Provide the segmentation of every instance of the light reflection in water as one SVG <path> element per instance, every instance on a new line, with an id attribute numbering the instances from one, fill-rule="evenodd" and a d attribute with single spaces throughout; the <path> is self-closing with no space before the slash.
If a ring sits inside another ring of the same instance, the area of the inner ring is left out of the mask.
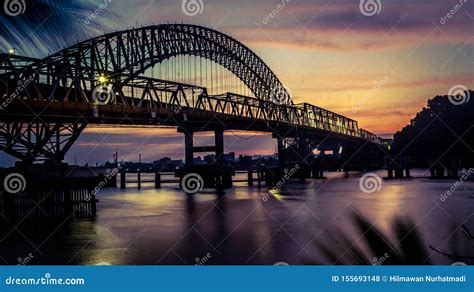
<path id="1" fill-rule="evenodd" d="M 470 218 L 473 200 L 469 193 L 474 191 L 474 182 L 468 182 L 444 203 L 439 200 L 439 195 L 449 188 L 453 181 L 433 181 L 425 179 L 400 180 L 384 180 L 380 192 L 367 194 L 359 189 L 359 174 L 353 174 L 348 178 L 343 178 L 343 173 L 331 173 L 326 180 L 291 181 L 284 189 L 268 194 L 268 187 L 248 187 L 241 183 L 221 196 L 209 191 L 191 196 L 185 195 L 173 185 L 167 185 L 156 191 L 151 184 L 144 184 L 140 191 L 132 186 L 125 190 L 105 188 L 98 196 L 97 215 L 94 220 L 76 219 L 64 224 L 45 241 L 57 226 L 44 227 L 44 223 L 34 227 L 19 226 L 32 243 L 25 243 L 21 236 L 13 234 L 2 244 L 2 256 L 9 262 L 29 252 L 32 248 L 31 244 L 40 247 L 41 253 L 32 264 L 82 264 L 93 265 L 107 263 L 114 265 L 141 264 L 180 264 L 194 265 L 196 258 L 206 258 L 206 264 L 273 264 L 277 262 L 286 262 L 290 264 L 301 264 L 310 258 L 313 262 L 326 263 L 312 242 L 316 239 L 334 246 L 343 244 L 337 240 L 335 230 L 341 230 L 345 235 L 356 239 L 360 237 L 348 217 L 348 213 L 354 211 L 360 212 L 389 236 L 393 236 L 392 228 L 394 216 L 408 216 L 416 223 L 426 245 L 432 245 L 444 251 L 473 256 L 472 245 L 463 234 L 456 231 L 462 223 L 474 232 L 474 218 Z M 450 264 L 452 260 L 432 252 L 433 263 Z"/>

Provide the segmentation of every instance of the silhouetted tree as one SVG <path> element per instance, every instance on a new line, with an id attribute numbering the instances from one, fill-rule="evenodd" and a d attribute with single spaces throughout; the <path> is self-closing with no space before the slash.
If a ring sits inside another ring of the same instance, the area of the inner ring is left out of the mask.
<path id="1" fill-rule="evenodd" d="M 454 98 L 447 96 L 436 96 L 428 101 L 427 107 L 423 108 L 410 123 L 394 135 L 394 142 L 392 146 L 393 156 L 402 157 L 409 157 L 419 163 L 417 164 L 439 161 L 443 163 L 449 163 L 453 161 L 460 162 L 462 167 L 469 167 L 474 166 L 474 157 L 473 153 L 474 145 L 474 101 L 469 101 L 469 97 L 474 97 L 474 91 L 468 90 L 463 97 L 464 103 L 458 104 L 451 102 Z"/>

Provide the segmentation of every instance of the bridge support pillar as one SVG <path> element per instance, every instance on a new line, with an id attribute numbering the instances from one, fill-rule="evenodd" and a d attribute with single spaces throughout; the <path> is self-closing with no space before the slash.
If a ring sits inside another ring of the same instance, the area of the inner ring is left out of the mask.
<path id="1" fill-rule="evenodd" d="M 214 128 L 209 130 L 215 132 L 214 146 L 194 146 L 193 139 L 193 133 L 203 129 L 195 129 L 188 127 L 184 128 L 178 128 L 178 132 L 182 132 L 185 136 L 185 168 L 176 171 L 175 176 L 180 177 L 180 186 L 186 185 L 186 183 L 183 179 L 191 176 L 185 176 L 191 173 L 199 175 L 202 182 L 201 187 L 208 188 L 216 188 L 219 190 L 231 187 L 232 185 L 232 175 L 236 174 L 232 168 L 224 165 L 224 128 Z M 211 153 L 215 153 L 215 158 L 212 163 L 205 165 L 193 165 L 194 153 L 201 153 L 199 152 Z"/>
<path id="2" fill-rule="evenodd" d="M 350 142 L 344 144 L 342 150 L 342 163 L 344 170 L 353 171 L 365 171 L 377 169 L 382 168 L 384 163 L 383 159 L 386 155 L 379 146 L 374 143 L 360 142 Z"/>
<path id="3" fill-rule="evenodd" d="M 284 152 L 285 150 L 284 145 L 283 138 L 277 138 L 277 152 L 279 165 L 282 166 L 285 164 L 285 156 Z"/>
<path id="4" fill-rule="evenodd" d="M 194 131 L 190 129 L 179 128 L 178 131 L 183 133 L 185 137 L 185 166 L 193 166 L 194 153 L 201 152 L 215 152 L 215 163 L 220 166 L 224 165 L 224 129 L 214 129 L 215 139 L 215 146 L 194 147 L 193 138 Z"/>
<path id="5" fill-rule="evenodd" d="M 215 135 L 215 149 L 216 161 L 219 166 L 223 166 L 224 164 L 224 131 L 222 130 L 216 130 L 214 131 Z"/>
<path id="6" fill-rule="evenodd" d="M 183 130 L 183 132 L 185 136 L 185 166 L 192 166 L 193 164 L 193 153 L 194 155 L 193 146 L 193 132 L 191 131 Z"/>

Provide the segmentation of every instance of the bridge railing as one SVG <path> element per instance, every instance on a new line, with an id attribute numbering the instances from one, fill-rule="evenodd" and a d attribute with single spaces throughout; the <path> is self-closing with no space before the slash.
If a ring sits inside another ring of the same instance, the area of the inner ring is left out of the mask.
<path id="1" fill-rule="evenodd" d="M 163 95 L 160 101 L 165 104 L 174 104 L 180 107 L 184 107 L 188 110 L 201 110 L 233 115 L 240 117 L 259 119 L 263 119 L 269 121 L 274 121 L 313 128 L 364 139 L 368 140 L 375 143 L 382 143 L 382 140 L 376 135 L 358 127 L 358 122 L 354 120 L 308 103 L 298 104 L 294 106 L 284 105 L 261 100 L 252 97 L 231 93 L 209 96 L 205 88 L 189 86 L 185 89 L 181 88 L 183 94 L 178 95 L 171 93 Z M 178 86 L 175 90 L 179 91 Z"/>
<path id="2" fill-rule="evenodd" d="M 142 76 L 135 76 L 129 80 L 129 76 L 116 76 L 114 80 L 110 80 L 112 89 L 116 93 L 116 97 L 113 101 L 114 104 L 154 108 L 174 108 L 198 111 L 208 111 L 216 113 L 232 115 L 238 117 L 285 123 L 289 125 L 303 126 L 363 139 L 376 143 L 382 143 L 381 139 L 374 134 L 359 128 L 357 121 L 319 107 L 306 103 L 293 105 L 279 104 L 247 96 L 231 93 L 211 96 L 207 94 L 207 89 L 203 87 Z M 63 78 L 58 77 L 58 69 L 50 69 L 34 72 L 34 81 L 25 90 L 24 98 L 43 99 L 92 103 L 92 92 L 98 84 L 95 76 L 85 76 L 62 72 Z M 8 79 L 12 84 L 16 84 L 13 80 Z"/>

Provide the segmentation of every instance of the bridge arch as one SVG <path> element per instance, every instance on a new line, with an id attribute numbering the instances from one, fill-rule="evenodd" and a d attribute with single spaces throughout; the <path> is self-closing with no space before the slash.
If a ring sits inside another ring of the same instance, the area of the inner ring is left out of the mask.
<path id="1" fill-rule="evenodd" d="M 237 76 L 252 92 L 257 99 L 288 105 L 294 105 L 291 97 L 283 85 L 269 67 L 252 51 L 234 38 L 210 28 L 187 24 L 160 24 L 111 33 L 84 41 L 54 54 L 42 60 L 37 66 L 51 66 L 52 64 L 68 66 L 81 70 L 82 75 L 92 78 L 99 72 L 107 72 L 120 79 L 121 85 L 144 73 L 146 69 L 167 59 L 181 55 L 192 55 L 208 59 L 224 67 Z M 77 72 L 70 72 L 71 76 L 77 77 Z"/>
<path id="2" fill-rule="evenodd" d="M 228 129 L 250 130 L 249 125 L 256 131 L 279 132 L 298 137 L 303 133 L 315 139 L 328 134 L 348 140 L 370 141 L 379 144 L 383 143 L 379 137 L 358 127 L 357 121 L 307 103 L 294 104 L 285 88 L 268 66 L 249 49 L 234 39 L 215 30 L 195 25 L 179 24 L 162 24 L 111 33 L 84 41 L 41 60 L 13 55 L 6 56 L 0 67 L 0 97 L 8 97 L 8 111 L 0 111 L 0 148 L 21 159 L 31 161 L 40 157 L 61 161 L 68 149 L 88 123 L 115 124 L 124 122 L 141 125 L 192 125 L 199 129 L 208 124 L 210 117 L 218 116 L 229 122 Z M 182 55 L 193 55 L 209 59 L 232 72 L 252 91 L 255 97 L 231 93 L 208 95 L 204 87 L 143 76 L 147 69 L 164 61 Z M 96 100 L 98 90 L 111 83 L 113 89 L 104 102 Z M 96 76 L 101 73 L 107 74 L 110 78 L 106 83 Z M 38 115 L 42 115 L 42 123 L 32 124 Z"/>

